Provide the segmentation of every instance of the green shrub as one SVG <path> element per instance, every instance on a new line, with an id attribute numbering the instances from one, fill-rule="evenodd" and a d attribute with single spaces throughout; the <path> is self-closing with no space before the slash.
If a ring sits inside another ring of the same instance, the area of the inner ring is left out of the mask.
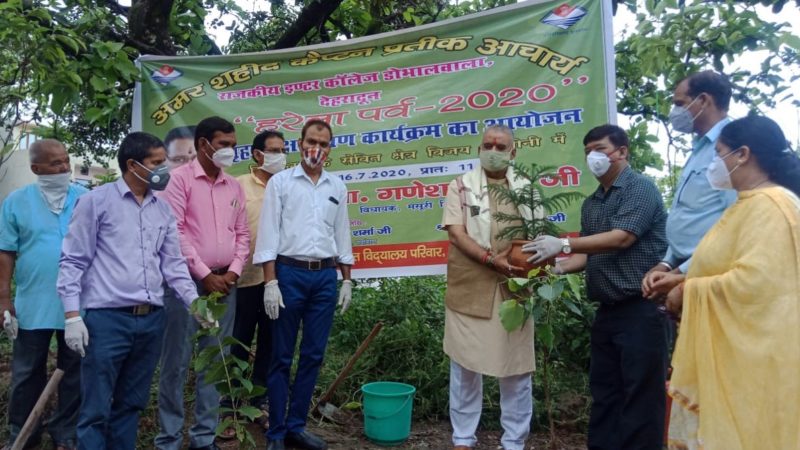
<path id="1" fill-rule="evenodd" d="M 361 281 L 354 291 L 350 309 L 343 315 L 337 313 L 329 341 L 325 361 L 317 383 L 317 395 L 321 395 L 330 385 L 356 349 L 377 322 L 383 321 L 384 327 L 358 362 L 349 376 L 339 387 L 333 396 L 332 403 L 339 406 L 352 402 L 362 402 L 360 387 L 364 384 L 375 381 L 397 381 L 411 384 L 417 388 L 413 409 L 415 420 L 447 418 L 448 411 L 449 360 L 442 350 L 444 323 L 444 293 L 446 286 L 445 277 L 407 277 Z M 556 404 L 554 408 L 557 423 L 582 428 L 586 422 L 588 407 L 587 385 L 589 353 L 589 329 L 593 308 L 585 300 L 576 304 L 584 314 L 583 318 L 572 314 L 558 314 L 551 320 L 555 331 L 550 364 L 553 381 L 552 393 Z M 485 376 L 482 425 L 491 429 L 499 428 L 499 389 L 496 379 Z M 534 378 L 534 395 L 537 406 L 536 422 L 546 426 L 541 385 L 541 374 L 537 372 Z M 541 368 L 542 361 L 537 353 L 537 365 Z"/>

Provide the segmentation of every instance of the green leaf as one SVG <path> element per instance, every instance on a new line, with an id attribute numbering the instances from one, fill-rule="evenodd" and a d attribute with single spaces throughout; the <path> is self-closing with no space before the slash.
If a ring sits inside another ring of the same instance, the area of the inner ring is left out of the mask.
<path id="1" fill-rule="evenodd" d="M 341 408 L 345 410 L 355 410 L 360 409 L 363 405 L 359 402 L 353 401 L 343 404 Z"/>
<path id="2" fill-rule="evenodd" d="M 71 49 L 73 53 L 78 53 L 80 49 L 81 45 L 79 42 L 72 38 L 61 34 L 57 34 L 54 38 Z"/>
<path id="3" fill-rule="evenodd" d="M 567 298 L 562 298 L 563 303 L 567 306 L 568 309 L 577 315 L 582 317 L 583 315 L 581 311 L 575 303 Z"/>
<path id="4" fill-rule="evenodd" d="M 556 290 L 554 286 L 555 285 L 545 284 L 537 288 L 537 294 L 542 298 L 548 301 L 553 301 L 557 297 Z"/>
<path id="5" fill-rule="evenodd" d="M 567 274 L 565 277 L 567 280 L 573 298 L 578 299 L 582 298 L 581 283 L 581 279 L 578 275 L 572 274 Z"/>
<path id="6" fill-rule="evenodd" d="M 526 287 L 527 287 L 529 280 L 525 278 L 520 278 L 516 277 L 514 278 L 510 278 L 507 283 L 508 285 L 508 289 L 513 293 L 518 292 Z"/>
<path id="7" fill-rule="evenodd" d="M 539 338 L 540 342 L 548 349 L 552 351 L 554 342 L 554 336 L 553 331 L 551 325 L 547 323 L 537 324 L 535 331 L 535 335 Z"/>
<path id="8" fill-rule="evenodd" d="M 527 275 L 529 279 L 532 278 L 534 278 L 538 276 L 541 270 L 541 268 L 539 267 L 535 267 L 529 271 Z"/>
<path id="9" fill-rule="evenodd" d="M 86 119 L 91 123 L 97 122 L 99 118 L 103 115 L 103 111 L 99 108 L 95 107 L 93 107 L 86 110 L 85 115 Z"/>
<path id="10" fill-rule="evenodd" d="M 520 328 L 523 324 L 525 322 L 526 316 L 524 307 L 520 305 L 517 301 L 512 299 L 513 300 L 506 300 L 501 304 L 499 312 L 501 322 L 505 330 L 510 332 Z"/>
<path id="11" fill-rule="evenodd" d="M 789 46 L 798 51 L 800 51 L 800 37 L 794 34 L 790 33 L 783 33 L 781 37 L 781 41 L 785 44 Z"/>
<path id="12" fill-rule="evenodd" d="M 50 109 L 57 115 L 61 115 L 67 102 L 68 98 L 68 92 L 65 90 L 58 90 L 52 93 L 50 104 Z"/>
<path id="13" fill-rule="evenodd" d="M 255 407 L 247 405 L 249 406 L 243 406 L 239 408 L 238 413 L 252 421 L 261 416 L 263 411 Z"/>
<path id="14" fill-rule="evenodd" d="M 95 90 L 98 91 L 104 91 L 108 89 L 108 85 L 105 80 L 95 75 L 94 75 L 89 79 L 90 83 Z"/>

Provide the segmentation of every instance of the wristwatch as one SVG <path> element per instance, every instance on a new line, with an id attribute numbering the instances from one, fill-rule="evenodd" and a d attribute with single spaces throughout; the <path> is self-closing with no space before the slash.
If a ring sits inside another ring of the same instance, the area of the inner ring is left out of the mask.
<path id="1" fill-rule="evenodd" d="M 561 252 L 565 254 L 571 254 L 572 250 L 570 245 L 569 238 L 562 238 L 561 241 L 562 245 Z"/>

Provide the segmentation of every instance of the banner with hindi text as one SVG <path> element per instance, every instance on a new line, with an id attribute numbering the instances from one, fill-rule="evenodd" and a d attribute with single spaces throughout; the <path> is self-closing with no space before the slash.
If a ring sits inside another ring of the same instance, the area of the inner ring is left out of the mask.
<path id="1" fill-rule="evenodd" d="M 355 258 L 354 278 L 434 274 L 445 272 L 448 238 L 440 223 L 447 186 L 453 178 L 477 166 L 481 130 L 489 124 L 505 124 L 514 130 L 518 162 L 557 166 L 557 176 L 538 181 L 550 191 L 576 190 L 588 195 L 598 184 L 585 165 L 582 137 L 594 126 L 615 121 L 613 51 L 610 0 L 527 1 L 448 21 L 391 33 L 321 45 L 267 52 L 224 56 L 172 57 L 143 56 L 138 60 L 143 80 L 135 93 L 134 128 L 164 137 L 172 128 L 194 124 L 211 115 L 222 116 L 236 125 L 238 163 L 229 171 L 236 176 L 250 170 L 250 145 L 255 134 L 273 128 L 285 134 L 289 166 L 299 163 L 298 139 L 304 121 L 319 117 L 330 123 L 334 132 L 331 154 L 324 167 L 348 185 L 348 206 Z M 578 231 L 580 203 L 554 213 L 548 219 L 558 223 L 566 233 Z"/>

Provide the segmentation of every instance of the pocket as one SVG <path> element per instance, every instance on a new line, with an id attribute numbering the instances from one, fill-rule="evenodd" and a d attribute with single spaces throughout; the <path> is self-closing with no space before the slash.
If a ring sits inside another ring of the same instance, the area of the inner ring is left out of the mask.
<path id="1" fill-rule="evenodd" d="M 154 254 L 158 254 L 164 242 L 166 233 L 166 226 L 148 226 L 150 227 L 145 227 L 144 232 L 145 234 L 144 238 L 147 245 L 151 245 L 153 247 L 150 247 Z"/>
<path id="2" fill-rule="evenodd" d="M 333 228 L 335 225 L 336 216 L 338 209 L 338 205 L 333 204 L 330 200 L 325 200 L 328 204 L 324 207 L 323 212 L 323 219 L 326 224 L 329 227 Z"/>
<path id="3" fill-rule="evenodd" d="M 718 197 L 715 190 L 711 187 L 706 176 L 706 168 L 698 171 L 694 170 L 689 173 L 685 183 L 680 188 L 677 194 L 677 202 L 688 209 L 695 210 L 703 209 L 717 201 Z"/>

